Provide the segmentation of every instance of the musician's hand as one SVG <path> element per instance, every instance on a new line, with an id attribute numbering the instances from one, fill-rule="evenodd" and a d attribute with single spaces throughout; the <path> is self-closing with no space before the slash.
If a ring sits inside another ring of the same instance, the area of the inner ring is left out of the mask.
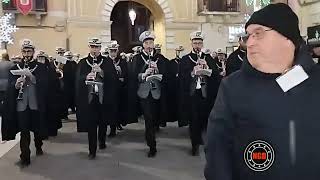
<path id="1" fill-rule="evenodd" d="M 26 80 L 25 78 L 21 77 L 19 78 L 18 78 L 15 85 L 16 89 L 18 89 L 22 87 Z"/>
<path id="2" fill-rule="evenodd" d="M 196 65 L 195 67 L 194 65 L 193 72 L 192 70 L 191 74 L 193 77 L 196 75 L 196 71 L 203 69 L 201 67 L 201 65 Z"/>
<path id="3" fill-rule="evenodd" d="M 146 75 L 150 75 L 154 72 L 154 68 L 149 68 L 147 69 L 146 69 L 145 73 Z"/>
<path id="4" fill-rule="evenodd" d="M 116 66 L 115 68 L 117 69 L 115 70 L 121 74 L 122 71 L 120 66 Z"/>
<path id="5" fill-rule="evenodd" d="M 151 61 L 150 64 L 150 68 L 157 68 L 157 63 L 153 61 Z"/>
<path id="6" fill-rule="evenodd" d="M 157 74 L 159 73 L 159 69 L 157 68 L 158 67 L 154 68 L 154 73 Z"/>
<path id="7" fill-rule="evenodd" d="M 91 72 L 87 75 L 86 79 L 89 80 L 94 80 L 96 77 L 95 73 Z"/>
<path id="8" fill-rule="evenodd" d="M 102 69 L 101 70 L 100 66 L 95 66 L 94 68 L 93 66 L 93 71 L 99 73 L 101 73 Z"/>
<path id="9" fill-rule="evenodd" d="M 27 70 L 25 75 L 30 78 L 31 77 L 34 75 L 28 70 L 28 72 Z"/>
<path id="10" fill-rule="evenodd" d="M 226 71 L 223 71 L 221 72 L 220 73 L 221 76 L 226 76 Z"/>
<path id="11" fill-rule="evenodd" d="M 202 66 L 203 65 L 197 65 L 195 66 L 194 67 L 194 71 L 197 71 L 203 69 Z"/>
<path id="12" fill-rule="evenodd" d="M 206 60 L 202 59 L 200 59 L 199 62 L 199 64 L 206 68 L 207 67 L 208 67 Z"/>

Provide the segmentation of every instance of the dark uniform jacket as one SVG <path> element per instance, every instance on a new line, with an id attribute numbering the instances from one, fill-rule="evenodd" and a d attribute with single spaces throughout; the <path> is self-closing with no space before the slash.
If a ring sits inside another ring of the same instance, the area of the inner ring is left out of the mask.
<path id="1" fill-rule="evenodd" d="M 295 59 L 294 63 L 302 66 L 305 71 L 309 76 L 308 79 L 286 92 L 282 90 L 276 81 L 280 74 L 270 74 L 261 72 L 252 67 L 249 62 L 245 58 L 241 70 L 222 80 L 215 105 L 210 115 L 207 133 L 208 139 L 207 145 L 205 150 L 206 154 L 207 163 L 205 171 L 205 176 L 207 180 L 260 180 L 301 179 L 316 180 L 320 178 L 319 164 L 320 158 L 320 144 L 319 140 L 320 134 L 320 112 L 318 109 L 318 105 L 320 98 L 320 67 L 315 65 L 311 57 L 305 48 L 301 48 Z M 253 171 L 246 165 L 244 155 L 246 147 L 251 143 L 258 140 L 262 140 L 268 143 L 273 147 L 275 154 L 273 163 L 267 171 Z"/>

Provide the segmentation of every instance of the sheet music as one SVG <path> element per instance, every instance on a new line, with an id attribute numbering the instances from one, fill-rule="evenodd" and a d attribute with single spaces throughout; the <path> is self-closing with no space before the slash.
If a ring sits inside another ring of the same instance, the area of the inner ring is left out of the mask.
<path id="1" fill-rule="evenodd" d="M 149 81 L 155 80 L 162 81 L 163 75 L 161 74 L 154 74 L 156 75 L 151 75 L 147 77 L 146 78 L 147 83 Z"/>
<path id="2" fill-rule="evenodd" d="M 102 82 L 92 81 L 85 81 L 85 84 L 88 85 L 103 85 L 103 83 Z"/>
<path id="3" fill-rule="evenodd" d="M 211 76 L 212 72 L 212 69 L 203 69 L 195 71 L 195 75 L 201 76 L 205 75 L 203 76 Z"/>
<path id="4" fill-rule="evenodd" d="M 31 74 L 31 71 L 28 69 L 20 69 L 22 70 L 19 69 L 17 70 L 10 70 L 10 72 L 14 75 L 25 76 L 23 75 Z"/>
<path id="5" fill-rule="evenodd" d="M 65 63 L 69 60 L 68 59 L 62 56 L 57 56 L 55 61 L 63 64 L 67 64 Z"/>

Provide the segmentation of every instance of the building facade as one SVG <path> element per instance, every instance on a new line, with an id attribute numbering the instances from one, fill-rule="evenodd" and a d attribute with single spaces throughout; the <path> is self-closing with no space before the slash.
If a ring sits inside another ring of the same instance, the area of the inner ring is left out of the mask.
<path id="1" fill-rule="evenodd" d="M 93 36 L 101 38 L 104 46 L 112 39 L 112 31 L 112 13 L 117 3 L 125 0 L 33 0 L 35 4 L 45 1 L 45 9 L 34 10 L 29 14 L 25 16 L 13 9 L 3 6 L 3 13 L 13 13 L 15 17 L 12 22 L 20 29 L 13 34 L 14 44 L 7 46 L 9 55 L 20 54 L 20 49 L 19 44 L 22 39 L 27 38 L 32 39 L 38 49 L 42 49 L 50 54 L 54 54 L 55 47 L 60 46 L 65 47 L 75 53 L 86 54 L 88 50 L 87 45 L 88 38 Z M 260 0 L 253 0 L 253 6 L 246 4 L 246 0 L 131 0 L 130 2 L 138 3 L 142 5 L 151 12 L 150 20 L 151 24 L 149 28 L 155 32 L 156 37 L 156 42 L 162 45 L 163 54 L 170 58 L 174 57 L 174 48 L 178 45 L 182 45 L 186 48 L 186 52 L 190 50 L 190 46 L 189 34 L 196 30 L 201 30 L 206 34 L 205 47 L 214 50 L 218 48 L 224 48 L 238 45 L 235 39 L 230 38 L 230 32 L 232 28 L 239 29 L 246 21 L 245 15 L 252 13 L 254 9 L 254 5 L 259 5 Z M 308 26 L 316 25 L 320 23 L 320 4 L 319 0 L 275 0 L 272 2 L 281 2 L 288 3 L 299 16 L 302 35 L 306 35 L 306 30 Z M 226 2 L 222 4 L 216 4 L 216 2 Z"/>

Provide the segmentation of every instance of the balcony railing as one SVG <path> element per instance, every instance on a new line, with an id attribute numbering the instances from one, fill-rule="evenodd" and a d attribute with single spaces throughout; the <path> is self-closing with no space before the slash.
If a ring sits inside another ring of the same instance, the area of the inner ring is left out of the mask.
<path id="1" fill-rule="evenodd" d="M 236 13 L 240 12 L 239 4 L 239 0 L 197 0 L 198 6 L 198 14 L 202 15 L 207 14 L 215 14 Z"/>

